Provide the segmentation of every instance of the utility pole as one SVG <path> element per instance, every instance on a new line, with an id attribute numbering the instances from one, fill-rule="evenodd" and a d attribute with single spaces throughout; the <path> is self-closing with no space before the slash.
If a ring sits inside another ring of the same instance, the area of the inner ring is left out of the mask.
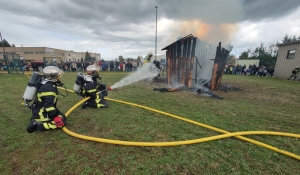
<path id="1" fill-rule="evenodd" d="M 157 52 L 157 8 L 159 7 L 155 6 L 156 10 L 156 31 L 155 44 L 155 60 L 156 62 Z"/>

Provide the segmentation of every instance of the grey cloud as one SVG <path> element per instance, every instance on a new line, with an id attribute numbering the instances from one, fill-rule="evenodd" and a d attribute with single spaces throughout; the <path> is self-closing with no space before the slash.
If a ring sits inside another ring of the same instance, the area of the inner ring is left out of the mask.
<path id="1" fill-rule="evenodd" d="M 285 16 L 295 11 L 300 5 L 300 1 L 298 0 L 244 0 L 244 3 L 243 8 L 245 12 L 243 19 L 243 20 L 258 21 L 256 20 L 272 19 L 280 17 Z"/>
<path id="2" fill-rule="evenodd" d="M 202 20 L 207 23 L 235 23 L 244 20 L 260 20 L 279 17 L 290 13 L 297 9 L 300 5 L 300 0 L 288 0 L 284 1 L 280 0 L 232 0 L 228 1 L 220 0 L 189 0 L 185 1 L 181 0 L 174 0 L 170 1 L 162 0 L 143 0 L 139 1 L 133 0 L 116 0 L 112 1 L 108 0 L 84 0 L 86 1 L 78 0 L 69 1 L 67 0 L 53 1 L 49 0 L 31 1 L 30 0 L 14 1 L 0 0 L 1 5 L 0 10 L 5 11 L 9 11 L 14 14 L 31 16 L 48 21 L 55 21 L 63 23 L 80 23 L 83 25 L 88 24 L 92 21 L 96 21 L 99 25 L 119 25 L 131 23 L 139 24 L 140 23 L 153 23 L 155 20 L 155 6 L 158 6 L 158 18 L 164 17 L 169 19 L 180 20 L 184 20 L 197 19 Z"/>
<path id="3" fill-rule="evenodd" d="M 11 22 L 33 28 L 63 34 L 76 36 L 85 40 L 95 40 L 105 46 L 115 48 L 127 48 L 134 47 L 138 50 L 146 50 L 153 47 L 155 32 L 155 6 L 158 6 L 158 20 L 164 18 L 171 19 L 175 21 L 196 20 L 202 21 L 209 24 L 229 23 L 234 24 L 243 21 L 255 21 L 275 19 L 289 14 L 295 11 L 300 5 L 300 0 L 200 0 L 112 0 L 59 0 L 55 1 L 51 0 L 22 0 L 18 1 L 0 0 L 0 17 L 7 22 Z M 171 25 L 166 32 L 158 34 L 158 41 L 164 44 L 170 42 L 167 38 L 171 35 L 175 36 L 169 40 L 179 37 Z"/>

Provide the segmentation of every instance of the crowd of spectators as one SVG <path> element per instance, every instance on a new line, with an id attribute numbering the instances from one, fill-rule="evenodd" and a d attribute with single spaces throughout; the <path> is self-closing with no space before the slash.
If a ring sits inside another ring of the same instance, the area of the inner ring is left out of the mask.
<path id="1" fill-rule="evenodd" d="M 100 70 L 103 71 L 136 71 L 142 64 L 141 62 L 135 61 L 125 61 L 121 63 L 118 61 L 97 61 L 99 62 L 93 61 L 67 61 L 67 62 L 59 64 L 57 64 L 58 67 L 67 72 L 82 71 L 86 71 L 86 67 L 93 64 L 99 66 Z"/>
<path id="2" fill-rule="evenodd" d="M 128 72 L 131 71 L 136 71 L 140 69 L 142 67 L 143 63 L 140 61 L 135 60 L 131 61 L 125 61 L 121 62 L 117 61 L 84 61 L 74 60 L 76 61 L 69 60 L 65 62 L 49 61 L 48 60 L 45 64 L 43 61 L 25 61 L 25 60 L 21 62 L 21 69 L 23 69 L 23 71 L 30 71 L 28 70 L 36 71 L 40 71 L 46 66 L 56 66 L 63 70 L 65 72 L 78 72 L 82 71 L 84 72 L 88 66 L 93 64 L 99 66 L 100 70 L 103 71 L 124 71 Z M 5 62 L 0 61 L 0 69 L 6 70 L 7 68 L 5 64 Z M 160 69 L 161 69 L 160 65 L 160 61 L 154 61 L 153 64 Z"/>
<path id="3" fill-rule="evenodd" d="M 227 74 L 241 75 L 258 76 L 269 77 L 273 77 L 275 69 L 271 66 L 267 67 L 263 66 L 260 67 L 255 65 L 256 64 L 251 64 L 247 67 L 244 63 L 244 65 L 240 65 L 239 64 L 235 65 L 226 65 L 225 70 L 224 68 L 224 73 Z"/>
<path id="4" fill-rule="evenodd" d="M 97 63 L 100 68 L 100 70 L 105 71 L 135 71 L 139 69 L 142 65 L 142 62 L 140 61 L 125 61 L 121 62 L 117 61 L 107 61 L 109 62 L 104 61 L 100 61 Z"/>

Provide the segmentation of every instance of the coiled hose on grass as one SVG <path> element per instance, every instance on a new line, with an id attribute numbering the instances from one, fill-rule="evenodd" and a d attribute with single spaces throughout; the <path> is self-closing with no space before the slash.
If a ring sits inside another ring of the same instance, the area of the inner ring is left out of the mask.
<path id="1" fill-rule="evenodd" d="M 126 141 L 106 139 L 87 136 L 75 133 L 69 130 L 65 127 L 62 128 L 66 133 L 70 135 L 81 139 L 99 142 L 113 144 L 132 146 L 154 146 L 158 147 L 165 146 L 174 146 L 199 143 L 204 142 L 225 138 L 231 137 L 235 137 L 248 142 L 264 147 L 271 150 L 288 156 L 296 159 L 300 161 L 300 156 L 284 150 L 279 149 L 273 146 L 251 139 L 241 136 L 244 135 L 267 135 L 282 136 L 289 137 L 300 138 L 300 134 L 286 133 L 281 132 L 263 131 L 252 131 L 236 132 L 232 133 L 215 127 L 204 124 L 191 120 L 175 115 L 165 112 L 148 107 L 132 103 L 119 100 L 112 99 L 107 97 L 106 100 L 117 102 L 133 106 L 138 107 L 158 113 L 175 118 L 181 120 L 203 127 L 225 134 L 220 135 L 207 137 L 198 139 L 182 141 L 168 142 L 138 142 Z M 80 101 L 67 111 L 65 115 L 67 116 L 76 108 L 90 98 L 88 97 Z M 67 91 L 75 92 L 71 90 Z"/>
<path id="2" fill-rule="evenodd" d="M 171 117 L 191 123 L 199 126 L 219 132 L 224 134 L 213 136 L 197 139 L 183 141 L 167 142 L 136 142 L 128 141 L 114 140 L 94 137 L 78 134 L 67 129 L 67 127 L 62 127 L 63 131 L 72 136 L 81 139 L 99 142 L 112 144 L 132 146 L 155 146 L 159 147 L 164 146 L 175 146 L 182 145 L 199 143 L 204 142 L 220 139 L 231 137 L 235 137 L 242 140 L 261 146 L 276 152 L 280 153 L 298 160 L 300 160 L 300 156 L 284 150 L 275 147 L 255 140 L 244 137 L 241 135 L 271 135 L 278 136 L 293 137 L 298 139 L 300 138 L 300 134 L 286 133 L 282 132 L 262 131 L 252 131 L 236 132 L 232 133 L 218 128 L 201 123 L 191 120 L 175 115 L 165 112 L 148 107 L 132 103 L 113 99 L 109 98 L 105 98 L 110 101 L 117 102 L 133 106 L 138 107 L 158 113 Z M 77 103 L 67 111 L 65 115 L 68 116 L 76 108 L 90 98 L 87 97 Z M 70 92 L 74 92 L 74 91 L 67 89 Z M 62 89 L 64 88 L 58 87 Z"/>

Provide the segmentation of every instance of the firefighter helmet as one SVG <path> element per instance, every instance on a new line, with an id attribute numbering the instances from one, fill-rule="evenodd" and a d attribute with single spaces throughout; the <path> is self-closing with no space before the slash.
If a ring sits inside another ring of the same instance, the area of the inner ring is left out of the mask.
<path id="1" fill-rule="evenodd" d="M 151 59 L 153 55 L 150 51 L 147 55 L 147 61 L 150 62 L 151 62 Z"/>
<path id="2" fill-rule="evenodd" d="M 98 66 L 94 65 L 90 65 L 85 69 L 87 70 L 87 74 L 92 76 L 93 77 L 99 76 L 99 74 L 100 70 Z"/>
<path id="3" fill-rule="evenodd" d="M 61 76 L 62 76 L 64 72 L 62 70 L 55 66 L 48 66 L 44 68 L 43 71 L 43 77 L 44 75 L 43 79 L 47 81 L 58 82 L 56 81 L 61 81 Z"/>

